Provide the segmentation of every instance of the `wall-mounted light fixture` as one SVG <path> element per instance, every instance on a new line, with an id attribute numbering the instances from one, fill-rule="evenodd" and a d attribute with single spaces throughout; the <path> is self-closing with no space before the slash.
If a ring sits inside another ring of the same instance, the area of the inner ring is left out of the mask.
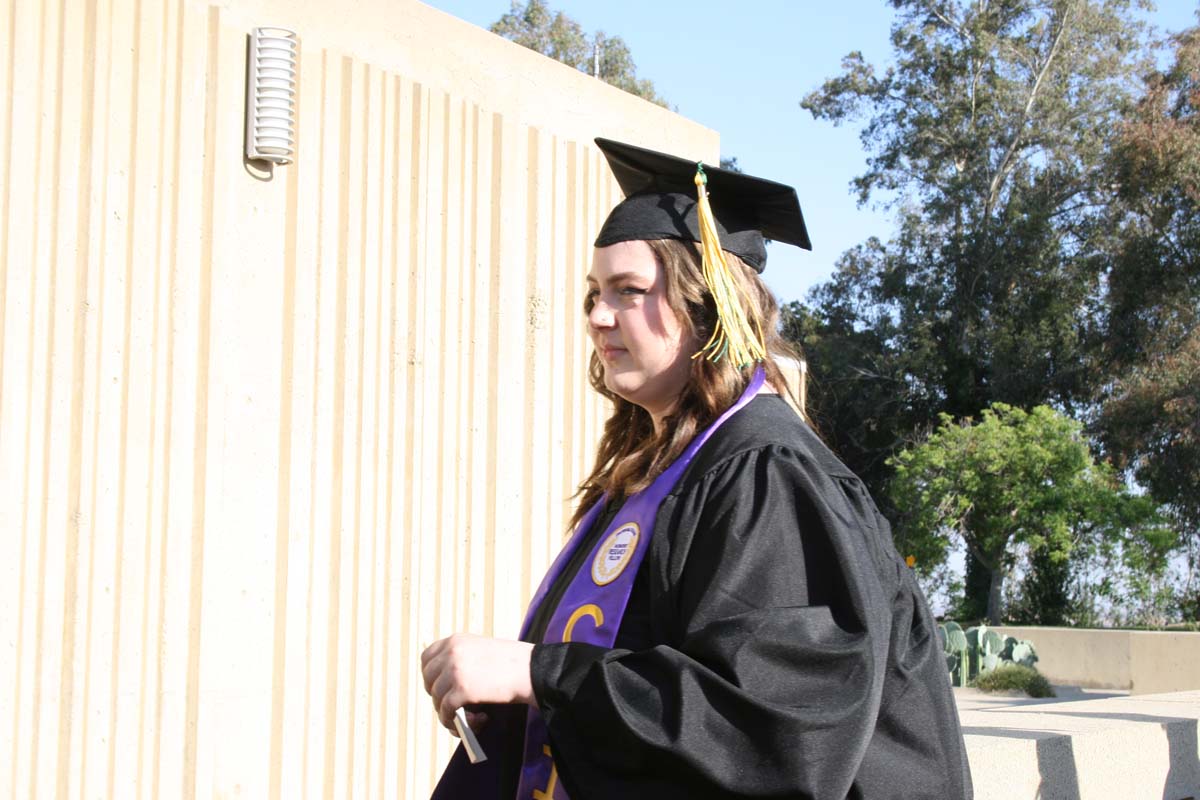
<path id="1" fill-rule="evenodd" d="M 250 33 L 249 62 L 247 66 L 246 119 L 246 158 L 253 160 L 263 160 L 281 164 L 292 163 L 295 151 L 296 84 L 299 42 L 296 34 L 289 30 L 273 27 L 258 27 Z"/>

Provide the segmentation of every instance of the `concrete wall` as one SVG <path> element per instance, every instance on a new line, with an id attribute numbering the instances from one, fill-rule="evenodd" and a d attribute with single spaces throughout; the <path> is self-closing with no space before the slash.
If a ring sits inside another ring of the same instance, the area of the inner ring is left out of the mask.
<path id="1" fill-rule="evenodd" d="M 1039 658 L 1037 667 L 1053 683 L 1091 687 L 1128 689 L 1135 694 L 1170 692 L 1200 688 L 1200 632 L 1159 632 L 1011 626 L 996 629 L 1006 634 L 1033 641 Z"/>
<path id="2" fill-rule="evenodd" d="M 0 797 L 422 797 L 452 748 L 420 686 L 416 659 L 423 645 L 458 629 L 514 636 L 527 599 L 561 539 L 568 498 L 589 462 L 604 410 L 585 387 L 581 284 L 595 230 L 619 194 L 590 138 L 601 134 L 711 160 L 719 153 L 716 133 L 413 1 L 14 0 L 0 12 L 0 452 Z M 301 39 L 298 160 L 269 174 L 242 163 L 246 34 L 259 24 L 293 28 Z"/>
<path id="3" fill-rule="evenodd" d="M 1033 699 L 955 690 L 977 800 L 1194 800 L 1200 796 L 1200 745 L 1197 738 L 1197 721 L 1200 719 L 1200 691 L 1096 699 Z M 1095 697 L 1081 692 L 1077 698 Z"/>

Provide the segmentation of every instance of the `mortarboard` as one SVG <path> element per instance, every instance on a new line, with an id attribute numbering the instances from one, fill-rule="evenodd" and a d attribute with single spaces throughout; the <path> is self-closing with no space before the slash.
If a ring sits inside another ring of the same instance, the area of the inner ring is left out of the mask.
<path id="1" fill-rule="evenodd" d="M 604 154 L 626 198 L 611 211 L 595 242 L 596 248 L 632 240 L 678 239 L 700 243 L 704 278 L 716 306 L 718 321 L 708 342 L 693 358 L 702 356 L 715 362 L 728 353 L 738 367 L 746 366 L 765 357 L 762 332 L 749 324 L 740 291 L 730 272 L 722 251 L 733 253 L 760 273 L 766 262 L 765 237 L 812 250 L 795 189 L 786 185 L 620 142 L 599 138 L 594 141 Z"/>
<path id="2" fill-rule="evenodd" d="M 595 142 L 605 156 L 626 198 L 610 213 L 594 245 L 601 247 L 622 241 L 670 238 L 701 242 L 698 202 L 695 180 L 698 162 L 612 140 L 597 138 Z M 705 165 L 702 172 L 706 175 L 713 216 L 722 248 L 738 256 L 757 271 L 762 272 L 766 259 L 764 237 L 811 250 L 811 245 L 795 190 L 787 185 L 733 171 Z"/>

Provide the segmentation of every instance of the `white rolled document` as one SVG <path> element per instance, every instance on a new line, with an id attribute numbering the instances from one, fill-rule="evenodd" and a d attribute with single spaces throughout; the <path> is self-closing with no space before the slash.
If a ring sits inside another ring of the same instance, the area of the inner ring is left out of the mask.
<path id="1" fill-rule="evenodd" d="M 473 731 L 468 724 L 465 710 L 460 707 L 455 713 L 455 726 L 471 763 L 476 764 L 487 760 L 487 756 L 483 751 Z"/>

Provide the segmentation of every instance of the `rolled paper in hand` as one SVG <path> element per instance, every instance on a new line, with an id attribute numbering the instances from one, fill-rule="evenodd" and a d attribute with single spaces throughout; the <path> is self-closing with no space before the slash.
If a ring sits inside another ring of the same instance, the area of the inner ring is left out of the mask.
<path id="1" fill-rule="evenodd" d="M 471 763 L 475 764 L 487 761 L 487 756 L 483 751 L 473 731 L 469 726 L 466 715 L 465 709 L 460 707 L 455 713 L 454 724 Z"/>

